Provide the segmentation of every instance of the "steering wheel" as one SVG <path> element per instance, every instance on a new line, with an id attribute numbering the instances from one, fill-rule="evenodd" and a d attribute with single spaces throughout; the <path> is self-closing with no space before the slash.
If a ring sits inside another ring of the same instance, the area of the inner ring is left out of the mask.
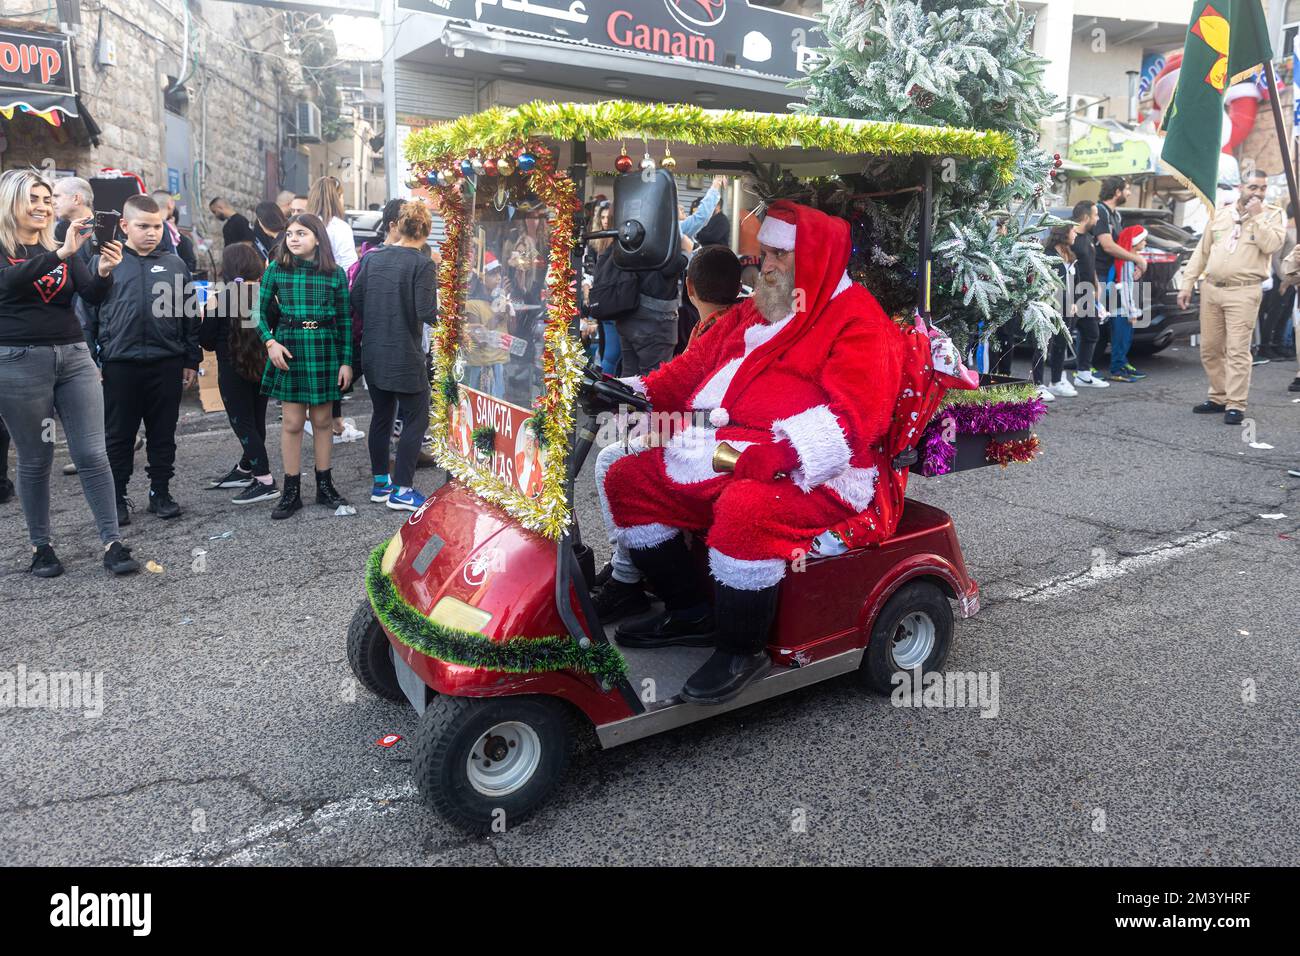
<path id="1" fill-rule="evenodd" d="M 588 414 L 595 415 L 601 412 L 616 410 L 619 405 L 628 405 L 638 411 L 647 412 L 651 410 L 651 404 L 646 397 L 636 392 L 632 388 L 612 377 L 607 375 L 594 365 L 589 363 L 584 369 L 579 389 L 579 400 L 582 407 Z"/>

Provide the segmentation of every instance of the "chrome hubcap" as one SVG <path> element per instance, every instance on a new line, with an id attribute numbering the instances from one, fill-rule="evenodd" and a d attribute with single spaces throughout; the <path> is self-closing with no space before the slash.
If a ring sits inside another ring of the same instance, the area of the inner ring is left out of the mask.
<path id="1" fill-rule="evenodd" d="M 502 797 L 517 791 L 529 782 L 540 762 L 541 750 L 540 738 L 530 726 L 516 721 L 509 721 L 494 725 L 477 740 L 467 760 L 467 778 L 476 791 L 487 797 Z"/>
<path id="2" fill-rule="evenodd" d="M 896 667 L 903 670 L 911 670 L 921 667 L 931 654 L 935 644 L 935 625 L 929 615 L 921 611 L 916 611 L 906 616 L 899 624 L 892 638 L 892 653 Z"/>

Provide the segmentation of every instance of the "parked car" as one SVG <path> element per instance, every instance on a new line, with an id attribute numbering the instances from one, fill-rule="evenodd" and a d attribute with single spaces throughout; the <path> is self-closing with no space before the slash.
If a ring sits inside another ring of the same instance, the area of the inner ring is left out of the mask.
<path id="1" fill-rule="evenodd" d="M 1148 267 L 1142 281 L 1152 283 L 1151 295 L 1152 311 L 1149 325 L 1134 328 L 1132 351 L 1141 354 L 1154 354 L 1169 346 L 1179 334 L 1189 334 L 1199 326 L 1199 293 L 1194 291 L 1191 301 L 1185 310 L 1177 305 L 1177 295 L 1181 286 L 1183 269 L 1200 238 L 1185 228 L 1174 225 L 1171 211 L 1151 208 L 1120 207 L 1124 226 L 1141 225 L 1147 229 L 1148 237 L 1145 251 Z M 1098 355 L 1108 349 L 1110 332 L 1109 323 L 1103 323 Z M 1072 211 L 1070 207 L 1052 207 L 1049 213 L 1064 219 L 1070 219 Z"/>

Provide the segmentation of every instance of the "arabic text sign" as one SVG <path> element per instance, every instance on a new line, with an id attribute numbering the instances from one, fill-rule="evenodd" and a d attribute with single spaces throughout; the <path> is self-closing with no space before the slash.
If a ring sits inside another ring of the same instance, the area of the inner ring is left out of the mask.
<path id="1" fill-rule="evenodd" d="M 660 55 L 666 57 L 793 78 L 809 70 L 815 59 L 811 49 L 825 44 L 814 19 L 751 5 L 745 0 L 576 0 L 566 3 L 562 0 L 398 0 L 401 7 L 513 30 L 566 38 L 594 45 Z"/>
<path id="2" fill-rule="evenodd" d="M 12 90 L 28 90 L 50 93 L 74 94 L 74 90 L 69 43 L 66 35 L 32 31 L 0 30 L 0 88 Z"/>
<path id="3" fill-rule="evenodd" d="M 530 497 L 541 494 L 545 455 L 529 422 L 532 412 L 461 384 L 459 402 L 448 410 L 449 444 L 454 453 L 486 468 L 497 480 Z M 487 454 L 474 446 L 473 430 L 490 426 L 495 432 L 492 452 Z"/>

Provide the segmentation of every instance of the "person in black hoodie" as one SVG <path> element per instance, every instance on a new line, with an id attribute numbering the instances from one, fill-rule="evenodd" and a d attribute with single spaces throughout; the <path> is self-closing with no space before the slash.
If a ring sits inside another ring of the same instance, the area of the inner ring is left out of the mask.
<path id="1" fill-rule="evenodd" d="M 288 222 L 275 202 L 266 201 L 258 204 L 255 209 L 254 235 L 253 244 L 264 260 L 268 261 L 274 257 L 277 246 L 282 237 Z"/>
<path id="2" fill-rule="evenodd" d="M 189 272 L 179 256 L 159 249 L 164 229 L 163 213 L 153 198 L 139 194 L 124 201 L 122 226 L 127 238 L 122 261 L 108 296 L 91 314 L 88 335 L 96 344 L 102 369 L 105 404 L 106 447 L 113 474 L 120 524 L 130 523 L 127 487 L 132 473 L 135 436 L 143 419 L 150 484 L 148 511 L 166 519 L 178 517 L 182 510 L 169 493 L 176 453 L 175 434 L 183 388 L 195 382 L 202 355 L 195 316 L 186 314 L 192 291 Z"/>
<path id="3" fill-rule="evenodd" d="M 253 306 L 266 263 L 254 244 L 238 243 L 222 251 L 222 285 L 208 301 L 199 332 L 200 345 L 206 350 L 216 352 L 219 389 L 230 424 L 242 447 L 242 458 L 227 475 L 209 482 L 213 489 L 242 489 L 231 499 L 234 504 L 246 504 L 278 498 L 280 493 L 271 474 L 266 446 L 266 415 L 268 397 L 261 393 L 260 386 L 267 362 L 266 350 L 251 319 Z"/>
<path id="4" fill-rule="evenodd" d="M 687 265 L 687 255 L 680 254 L 660 271 L 630 272 L 621 269 L 611 254 L 602 260 L 592 287 L 590 305 L 592 315 L 602 321 L 614 320 L 621 344 L 621 373 L 624 377 L 645 375 L 673 357 L 678 341 L 678 311 L 680 296 L 680 278 Z"/>

